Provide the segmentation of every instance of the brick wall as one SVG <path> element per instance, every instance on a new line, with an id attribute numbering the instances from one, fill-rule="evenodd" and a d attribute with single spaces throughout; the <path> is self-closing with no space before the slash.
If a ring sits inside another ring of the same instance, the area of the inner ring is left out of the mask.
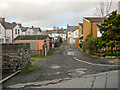
<path id="1" fill-rule="evenodd" d="M 82 28 L 79 24 L 78 26 L 79 38 L 82 34 Z"/>
<path id="2" fill-rule="evenodd" d="M 29 43 L 23 43 L 19 44 L 2 44 L 0 45 L 2 48 L 1 47 L 2 55 L 2 69 L 12 69 L 13 70 L 17 68 L 22 69 L 27 65 L 30 64 L 31 60 L 30 45 Z"/>
<path id="3" fill-rule="evenodd" d="M 91 23 L 85 19 L 83 19 L 83 40 L 85 40 L 85 39 L 91 32 Z"/>
<path id="4" fill-rule="evenodd" d="M 79 47 L 79 38 L 75 39 L 75 45 L 78 49 Z"/>
<path id="5" fill-rule="evenodd" d="M 97 24 L 102 24 L 100 23 L 92 23 L 92 37 L 97 37 Z"/>

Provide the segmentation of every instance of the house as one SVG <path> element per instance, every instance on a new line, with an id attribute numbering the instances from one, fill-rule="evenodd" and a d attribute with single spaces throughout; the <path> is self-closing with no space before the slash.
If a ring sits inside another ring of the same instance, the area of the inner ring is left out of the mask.
<path id="1" fill-rule="evenodd" d="M 83 46 L 81 45 L 83 41 L 83 23 L 79 23 L 78 25 L 78 29 L 79 35 L 78 34 L 79 38 L 76 42 L 76 46 L 77 48 L 81 48 Z"/>
<path id="2" fill-rule="evenodd" d="M 29 31 L 29 27 L 23 27 L 22 24 L 18 24 L 22 31 L 22 34 L 20 35 L 27 35 L 27 31 Z"/>
<path id="3" fill-rule="evenodd" d="M 22 33 L 22 35 L 27 35 L 27 31 L 29 31 L 29 27 L 21 27 Z"/>
<path id="4" fill-rule="evenodd" d="M 22 34 L 21 28 L 20 28 L 18 24 L 16 24 L 16 22 L 11 23 L 7 22 L 5 22 L 5 18 L 1 18 L 0 21 L 1 19 L 1 23 L 4 28 L 5 28 L 5 32 L 6 36 L 5 34 L 6 38 L 5 36 L 6 42 L 7 43 L 13 43 L 13 39 L 17 37 L 17 36 Z"/>
<path id="5" fill-rule="evenodd" d="M 32 28 L 31 27 L 29 31 L 31 31 L 30 33 L 32 33 L 32 35 L 41 35 L 42 30 L 39 27 L 34 27 L 33 25 Z M 31 34 L 30 35 L 31 35 Z"/>
<path id="6" fill-rule="evenodd" d="M 75 44 L 75 39 L 78 34 L 78 26 L 71 26 L 67 25 L 67 43 L 70 44 Z"/>
<path id="7" fill-rule="evenodd" d="M 97 28 L 97 24 L 101 24 L 104 20 L 104 18 L 98 17 L 84 17 L 83 20 L 83 39 L 84 41 L 86 37 L 90 34 L 93 36 L 91 37 L 100 37 L 101 35 L 101 34 L 98 27 Z"/>
<path id="8" fill-rule="evenodd" d="M 50 50 L 50 39 L 48 35 L 21 35 L 17 37 L 14 39 L 15 44 L 16 43 L 30 43 L 31 49 L 32 51 L 36 51 L 32 53 L 33 57 L 35 55 L 39 55 L 38 52 L 39 54 L 41 49 L 41 51 L 45 51 L 45 48 L 42 46 L 46 45 L 46 52 L 49 52 Z M 46 55 L 44 54 L 46 53 L 42 54 L 42 55 Z M 35 54 L 36 53 L 38 54 Z"/>
<path id="9" fill-rule="evenodd" d="M 0 43 L 5 43 L 6 41 L 6 33 L 5 29 L 2 24 L 0 20 Z"/>

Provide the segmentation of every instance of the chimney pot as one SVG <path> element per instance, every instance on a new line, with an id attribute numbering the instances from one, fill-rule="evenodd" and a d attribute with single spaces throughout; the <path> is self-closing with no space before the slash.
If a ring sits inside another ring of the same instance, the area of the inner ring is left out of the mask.
<path id="1" fill-rule="evenodd" d="M 16 24 L 16 22 L 12 22 L 12 24 Z"/>
<path id="2" fill-rule="evenodd" d="M 5 22 L 5 18 L 2 18 L 1 16 L 0 20 L 1 22 Z"/>
<path id="3" fill-rule="evenodd" d="M 23 27 L 22 26 L 21 22 L 19 25 L 18 23 L 19 27 Z"/>

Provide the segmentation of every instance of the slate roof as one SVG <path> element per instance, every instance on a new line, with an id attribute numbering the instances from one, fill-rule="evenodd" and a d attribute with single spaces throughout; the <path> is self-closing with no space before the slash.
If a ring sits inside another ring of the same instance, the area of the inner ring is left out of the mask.
<path id="1" fill-rule="evenodd" d="M 28 28 L 29 27 L 21 27 L 22 32 L 26 32 Z"/>
<path id="2" fill-rule="evenodd" d="M 72 32 L 78 29 L 78 26 L 69 26 L 67 29 L 67 31 L 72 31 Z"/>
<path id="3" fill-rule="evenodd" d="M 79 23 L 79 24 L 83 29 L 83 23 Z"/>
<path id="4" fill-rule="evenodd" d="M 3 22 L 1 23 L 5 29 L 12 29 L 18 24 L 12 24 L 7 22 Z"/>
<path id="5" fill-rule="evenodd" d="M 33 29 L 34 33 L 36 33 L 40 31 L 38 30 L 43 31 L 38 27 L 33 27 L 35 28 L 31 28 L 29 29 Z"/>
<path id="6" fill-rule="evenodd" d="M 49 38 L 49 36 L 47 35 L 19 35 L 21 36 L 17 36 L 14 40 L 33 40 L 40 39 L 38 40 L 45 39 Z"/>
<path id="7" fill-rule="evenodd" d="M 102 23 L 104 20 L 104 18 L 100 17 L 83 17 L 88 20 L 92 23 Z"/>

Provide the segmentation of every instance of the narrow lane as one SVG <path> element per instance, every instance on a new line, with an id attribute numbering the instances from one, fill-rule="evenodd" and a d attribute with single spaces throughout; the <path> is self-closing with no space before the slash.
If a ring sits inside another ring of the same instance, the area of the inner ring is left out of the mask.
<path id="1" fill-rule="evenodd" d="M 22 72 L 18 74 L 12 78 L 3 83 L 3 87 L 6 88 L 8 86 L 21 83 L 36 82 L 49 80 L 60 79 L 69 78 L 82 77 L 84 75 L 93 74 L 101 72 L 109 71 L 113 69 L 113 70 L 117 68 L 109 67 L 93 66 L 79 62 L 75 61 L 72 57 L 73 56 L 69 56 L 68 57 L 67 52 L 69 52 L 68 47 L 67 49 L 67 45 L 64 41 L 61 46 L 48 58 L 41 59 L 34 61 L 34 65 L 38 65 L 39 67 L 36 71 L 29 73 Z"/>

